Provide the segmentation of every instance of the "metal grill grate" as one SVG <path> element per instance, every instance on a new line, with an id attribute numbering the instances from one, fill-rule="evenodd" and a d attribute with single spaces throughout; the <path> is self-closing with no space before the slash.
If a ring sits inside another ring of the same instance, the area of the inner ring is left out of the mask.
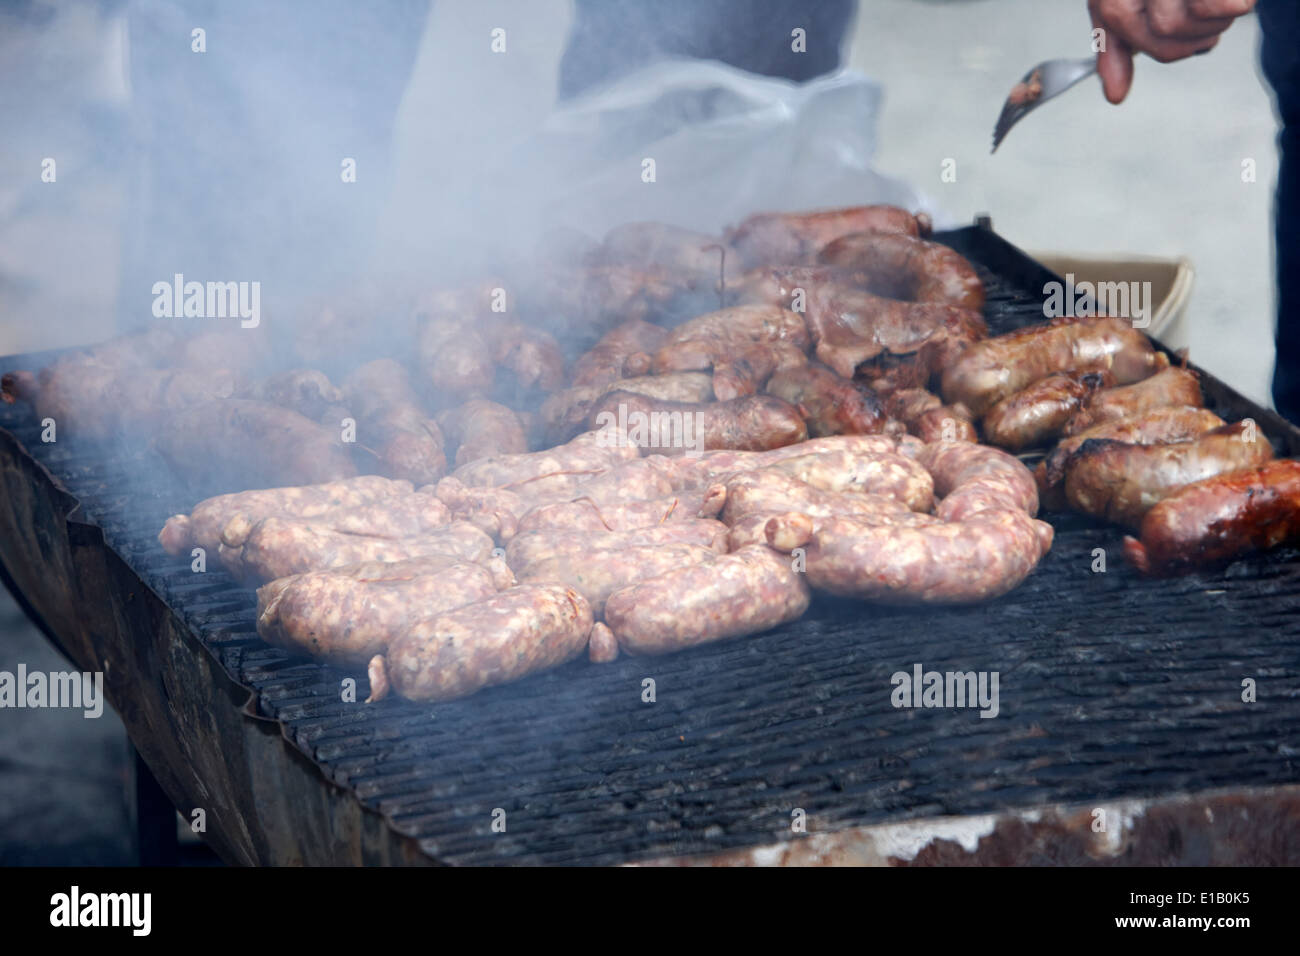
<path id="1" fill-rule="evenodd" d="M 42 445 L 23 408 L 8 408 L 0 419 L 76 497 L 116 550 L 195 632 L 319 768 L 445 863 L 602 864 L 735 849 L 791 838 L 791 811 L 803 808 L 811 832 L 910 818 L 1300 781 L 1294 727 L 1300 725 L 1300 555 L 1289 549 L 1237 562 L 1223 571 L 1160 582 L 1140 581 L 1119 559 L 1120 531 L 1053 514 L 1057 543 L 1027 583 L 998 602 L 962 609 L 889 609 L 824 598 L 800 621 L 770 633 L 667 657 L 593 666 L 583 661 L 454 703 L 423 707 L 393 698 L 373 706 L 340 702 L 342 671 L 292 658 L 261 643 L 254 630 L 254 596 L 217 568 L 199 576 L 161 551 L 154 538 L 165 517 L 193 503 L 166 483 L 164 469 L 145 455 L 110 461 L 79 454 L 74 444 Z M 989 290 L 987 317 L 995 333 L 1041 319 L 1041 270 L 987 230 L 969 229 L 943 237 L 980 264 Z M 971 710 L 894 710 L 889 676 L 917 663 L 929 670 L 999 671 L 1001 714 L 986 721 Z M 1259 703 L 1241 703 L 1241 681 L 1250 676 L 1259 682 Z M 1092 573 L 1093 548 L 1105 548 L 1109 571 Z M 644 678 L 655 679 L 657 702 L 641 702 Z M 506 831 L 492 832 L 494 809 L 506 811 Z"/>

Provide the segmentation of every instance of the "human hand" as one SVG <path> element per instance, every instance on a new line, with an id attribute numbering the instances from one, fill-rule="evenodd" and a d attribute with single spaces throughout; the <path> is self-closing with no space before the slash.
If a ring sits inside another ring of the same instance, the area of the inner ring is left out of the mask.
<path id="1" fill-rule="evenodd" d="M 1132 85 L 1135 53 L 1145 53 L 1160 62 L 1165 63 L 1209 51 L 1236 18 L 1252 11 L 1257 0 L 1088 0 L 1088 6 L 1094 27 L 1104 30 L 1104 50 L 1098 53 L 1097 67 L 1106 98 L 1117 105 L 1124 99 Z"/>

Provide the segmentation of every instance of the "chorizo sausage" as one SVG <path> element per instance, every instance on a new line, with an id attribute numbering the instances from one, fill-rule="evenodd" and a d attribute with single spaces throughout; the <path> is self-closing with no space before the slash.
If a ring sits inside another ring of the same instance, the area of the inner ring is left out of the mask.
<path id="1" fill-rule="evenodd" d="M 914 237 L 929 234 L 929 219 L 922 214 L 914 215 L 901 208 L 887 205 L 869 205 L 798 213 L 763 213 L 750 216 L 725 234 L 727 241 L 747 266 L 771 264 L 795 264 L 810 260 L 818 250 L 840 236 L 862 232 L 892 232 Z"/>
<path id="2" fill-rule="evenodd" d="M 247 400 L 229 399 L 190 406 L 168 417 L 154 445 L 175 474 L 192 486 L 217 489 L 317 484 L 352 477 L 358 473 L 338 431 L 331 431 L 286 408 Z"/>
<path id="3" fill-rule="evenodd" d="M 528 452 L 528 443 L 523 425 L 518 415 L 511 409 L 498 403 L 481 399 L 472 399 L 439 414 L 437 420 L 446 437 L 456 448 L 454 464 L 457 468 L 470 462 L 497 455 Z"/>
<path id="4" fill-rule="evenodd" d="M 861 383 L 843 377 L 819 364 L 810 363 L 801 367 L 777 371 L 767 382 L 765 391 L 795 406 L 806 421 L 809 433 L 813 437 L 842 434 L 869 434 L 887 431 L 889 420 L 876 393 Z"/>
<path id="5" fill-rule="evenodd" d="M 622 650 L 635 654 L 666 653 L 708 642 L 758 633 L 799 618 L 810 604 L 810 595 L 803 575 L 793 570 L 790 558 L 764 545 L 749 545 L 706 564 L 679 568 L 612 593 L 605 604 L 605 620 Z"/>
<path id="6" fill-rule="evenodd" d="M 1300 539 L 1300 461 L 1277 460 L 1256 468 L 1230 472 L 1185 485 L 1154 505 L 1142 519 L 1139 540 L 1126 536 L 1123 549 L 1128 561 L 1146 575 L 1166 575 L 1191 570 L 1198 566 L 1219 564 L 1248 552 L 1267 549 Z"/>
<path id="7" fill-rule="evenodd" d="M 421 620 L 488 597 L 515 583 L 509 569 L 497 559 L 497 570 L 479 564 L 459 563 L 451 556 L 417 558 L 394 562 L 374 562 L 331 570 L 309 572 L 279 579 L 258 589 L 257 631 L 267 643 L 336 663 L 361 664 L 387 649 L 390 639 Z"/>
<path id="8" fill-rule="evenodd" d="M 725 485 L 715 485 L 705 489 L 687 491 L 664 498 L 601 504 L 586 497 L 567 502 L 538 505 L 532 508 L 519 519 L 517 533 L 549 529 L 600 531 L 625 531 L 656 526 L 669 522 L 685 522 L 714 517 L 720 513 L 725 502 Z"/>
<path id="9" fill-rule="evenodd" d="M 867 288 L 878 294 L 907 301 L 944 304 L 977 311 L 983 308 L 985 295 L 983 285 L 974 267 L 961 254 L 946 246 L 904 234 L 863 232 L 841 236 L 823 247 L 818 256 L 820 262 L 848 269 L 867 277 Z"/>
<path id="10" fill-rule="evenodd" d="M 660 454 L 676 456 L 713 449 L 764 450 L 790 445 L 807 438 L 807 428 L 797 410 L 787 402 L 770 395 L 756 395 L 715 403 L 682 403 L 662 401 L 622 391 L 613 391 L 593 406 L 588 425 L 597 429 L 614 426 L 626 433 L 635 444 Z"/>
<path id="11" fill-rule="evenodd" d="M 380 699 L 389 688 L 409 700 L 440 701 L 464 697 L 484 687 L 510 682 L 534 672 L 560 665 L 585 651 L 593 624 L 592 608 L 574 589 L 553 585 L 519 585 L 477 602 L 417 623 L 393 640 L 386 655 L 377 655 L 370 661 L 371 701 Z"/>
<path id="12" fill-rule="evenodd" d="M 1108 439 L 1087 439 L 1068 459 L 1064 484 L 1065 497 L 1071 506 L 1082 513 L 1131 528 L 1139 527 L 1144 514 L 1157 502 L 1165 498 L 1179 487 L 1227 472 L 1259 466 L 1273 459 L 1271 444 L 1249 424 L 1240 422 L 1212 430 L 1191 441 L 1157 445 L 1136 445 Z"/>
<path id="13" fill-rule="evenodd" d="M 935 492 L 943 498 L 935 512 L 944 521 L 959 521 L 992 501 L 995 507 L 1023 511 L 1032 517 L 1038 510 L 1037 486 L 1032 474 L 1017 458 L 996 448 L 962 442 L 938 442 L 925 445 L 917 456 L 917 461 L 929 470 L 934 482 Z"/>
<path id="14" fill-rule="evenodd" d="M 443 435 L 437 422 L 426 415 L 412 386 L 405 366 L 393 359 L 378 359 L 358 367 L 345 379 L 343 387 L 349 406 L 356 415 L 358 444 L 376 453 L 381 470 L 390 477 L 408 479 L 418 484 L 436 481 L 447 470 Z"/>
<path id="15" fill-rule="evenodd" d="M 1065 435 L 1073 435 L 1104 422 L 1130 418 L 1157 407 L 1183 406 L 1202 406 L 1203 400 L 1197 374 L 1186 368 L 1168 367 L 1142 381 L 1129 385 L 1103 389 L 1094 393 L 1084 401 L 1081 410 L 1071 418 L 1065 431 Z"/>
<path id="16" fill-rule="evenodd" d="M 941 393 L 947 402 L 962 402 L 975 416 L 982 416 L 1000 400 L 1053 373 L 1074 370 L 1081 372 L 1109 370 L 1118 384 L 1132 384 L 1168 366 L 1167 356 L 1156 351 L 1147 337 L 1124 320 L 1111 317 L 1092 318 L 1066 318 L 977 342 L 969 346 L 942 374 Z"/>
<path id="17" fill-rule="evenodd" d="M 751 513 L 801 512 L 815 518 L 843 514 L 891 514 L 910 511 L 906 505 L 891 496 L 859 492 L 834 492 L 815 487 L 792 476 L 768 468 L 734 474 L 727 482 L 723 521 L 730 525 Z"/>
<path id="18" fill-rule="evenodd" d="M 791 457 L 764 467 L 763 473 L 777 472 L 788 475 L 819 489 L 834 492 L 865 492 L 894 498 L 912 511 L 928 511 L 932 508 L 934 485 L 930 473 L 918 463 L 902 455 L 886 452 L 869 455 L 855 454 L 844 449 Z"/>
<path id="19" fill-rule="evenodd" d="M 991 444 L 1014 451 L 1038 446 L 1057 436 L 1078 418 L 1077 412 L 1106 381 L 1108 372 L 1078 374 L 1055 373 L 998 402 L 985 414 L 982 424 L 985 439 Z"/>
<path id="20" fill-rule="evenodd" d="M 765 304 L 749 304 L 729 307 L 692 318 L 670 330 L 664 346 L 695 340 L 713 341 L 718 340 L 742 340 L 750 342 L 785 342 L 805 351 L 809 345 L 809 334 L 803 318 L 798 314 L 782 307 Z"/>
<path id="21" fill-rule="evenodd" d="M 553 443 L 568 441 L 583 429 L 590 415 L 592 406 L 604 395 L 611 391 L 622 390 L 664 400 L 680 402 L 706 402 L 714 399 L 713 378 L 707 373 L 687 371 L 625 378 L 602 385 L 574 387 L 556 392 L 545 399 L 539 409 L 544 438 Z"/>
<path id="22" fill-rule="evenodd" d="M 575 361 L 572 371 L 572 385 L 577 386 L 601 386 L 625 377 L 625 366 L 630 356 L 639 354 L 652 355 L 667 339 L 668 329 L 639 319 L 631 319 L 620 324 L 609 331 L 587 352 Z"/>
<path id="23" fill-rule="evenodd" d="M 325 373 L 315 369 L 300 368 L 288 370 L 271 375 L 241 390 L 239 397 L 268 403 L 291 409 L 314 421 L 321 422 L 326 415 L 333 413 L 341 413 L 344 400 L 344 392 L 334 385 Z"/>

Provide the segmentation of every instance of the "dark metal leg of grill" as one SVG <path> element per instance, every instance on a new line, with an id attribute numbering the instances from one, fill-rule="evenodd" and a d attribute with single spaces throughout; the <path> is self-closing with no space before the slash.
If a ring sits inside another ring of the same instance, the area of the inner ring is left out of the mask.
<path id="1" fill-rule="evenodd" d="M 137 751 L 135 755 L 135 790 L 136 832 L 140 866 L 173 866 L 178 864 L 180 857 L 176 819 L 177 812 Z"/>

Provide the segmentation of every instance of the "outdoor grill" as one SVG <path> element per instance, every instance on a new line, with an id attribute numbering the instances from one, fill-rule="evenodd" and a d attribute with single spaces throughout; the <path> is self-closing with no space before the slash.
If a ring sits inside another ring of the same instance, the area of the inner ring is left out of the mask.
<path id="1" fill-rule="evenodd" d="M 1119 530 L 1073 515 L 1050 514 L 1056 544 L 1025 584 L 999 600 L 973 607 L 891 608 L 819 597 L 803 620 L 764 634 L 655 658 L 624 657 L 604 667 L 581 661 L 452 703 L 421 705 L 394 698 L 368 706 L 365 675 L 294 658 L 261 642 L 254 628 L 255 597 L 212 561 L 203 575 L 161 551 L 155 536 L 167 517 L 196 503 L 148 453 L 44 443 L 26 405 L 0 409 L 0 461 L 6 498 L 0 513 L 0 562 L 11 590 L 80 669 L 105 671 L 105 688 L 140 753 L 182 815 L 205 809 L 208 841 L 230 863 L 607 864 L 695 859 L 717 862 L 898 861 L 1300 862 L 1300 680 L 1300 553 L 1288 547 L 1237 561 L 1226 568 L 1167 580 L 1144 580 L 1122 561 Z M 1042 284 L 1054 277 L 982 224 L 937 236 L 977 263 L 988 291 L 986 317 L 993 334 L 1042 320 Z M 920 663 L 927 670 L 1000 672 L 1000 714 L 983 720 L 974 709 L 894 709 L 890 676 Z M 1203 374 L 1207 405 L 1230 420 L 1253 416 L 1283 456 L 1300 454 L 1300 431 Z M 51 356 L 13 356 L 3 368 L 36 368 Z M 1092 827 L 1096 807 L 1110 810 L 1105 832 Z M 1257 702 L 1241 700 L 1246 678 L 1257 682 Z M 354 700 L 344 700 L 346 678 L 357 680 Z M 1106 571 L 1095 572 L 1096 548 L 1104 551 Z M 1289 817 L 1289 838 L 1272 829 Z M 806 834 L 791 827 L 805 813 Z"/>

